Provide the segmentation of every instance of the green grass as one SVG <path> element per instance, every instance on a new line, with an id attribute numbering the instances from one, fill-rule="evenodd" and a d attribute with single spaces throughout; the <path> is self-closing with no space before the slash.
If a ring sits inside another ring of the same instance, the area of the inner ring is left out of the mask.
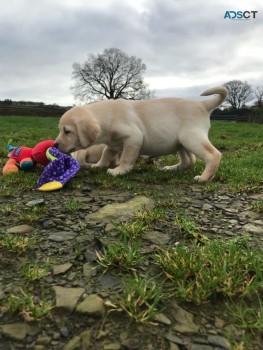
<path id="1" fill-rule="evenodd" d="M 42 319 L 44 317 L 48 316 L 52 308 L 52 304 L 45 299 L 39 300 L 41 299 L 35 297 L 22 289 L 20 289 L 19 293 L 9 295 L 7 302 L 3 308 L 8 310 L 13 313 L 19 312 L 25 320 L 30 321 L 34 321 Z"/>
<path id="2" fill-rule="evenodd" d="M 20 253 L 24 252 L 32 248 L 36 245 L 37 241 L 35 238 L 28 237 L 17 234 L 1 234 L 0 232 L 0 249 L 5 249 L 11 252 Z"/>
<path id="3" fill-rule="evenodd" d="M 249 190 L 255 191 L 262 184 L 263 165 L 262 158 L 263 136 L 263 125 L 243 123 L 234 123 L 214 121 L 211 128 L 210 135 L 211 140 L 214 145 L 223 152 L 223 156 L 222 161 L 215 178 L 213 182 L 207 185 L 203 184 L 209 189 L 215 190 L 223 186 L 232 191 Z M 164 172 L 158 170 L 156 165 L 145 164 L 139 161 L 131 173 L 120 177 L 113 178 L 106 173 L 106 171 L 98 169 L 91 169 L 90 173 L 93 178 L 94 185 L 98 185 L 104 188 L 120 187 L 130 190 L 134 190 L 138 189 L 137 183 L 144 184 L 148 184 L 153 183 L 157 184 L 166 183 L 174 185 L 191 184 L 195 183 L 193 179 L 194 176 L 201 173 L 203 169 L 203 162 L 198 161 L 194 169 L 182 173 Z M 55 139 L 58 132 L 58 118 L 30 117 L 6 117 L 0 116 L 1 123 L 0 154 L 1 160 L 0 165 L 3 167 L 7 159 L 8 152 L 5 146 L 11 138 L 14 145 L 24 145 L 32 147 L 37 143 L 45 139 Z M 27 190 L 34 187 L 38 178 L 41 168 L 34 172 L 24 173 L 20 176 L 6 176 L 2 178 L 0 189 L 0 193 L 12 194 L 12 187 L 15 186 L 23 190 Z M 167 156 L 161 158 L 161 165 L 170 165 L 177 161 L 175 156 Z M 75 186 L 80 186 L 78 181 Z M 74 187 L 74 180 L 71 185 Z"/>
<path id="4" fill-rule="evenodd" d="M 240 324 L 243 329 L 248 330 L 253 332 L 260 331 L 262 332 L 263 328 L 263 306 L 262 301 L 260 296 L 258 296 L 256 303 L 254 302 L 250 305 L 248 304 L 249 300 L 245 300 L 243 297 L 238 303 L 228 302 L 227 307 L 230 313 L 235 320 Z"/>
<path id="5" fill-rule="evenodd" d="M 175 224 L 174 222 L 176 229 L 180 231 L 181 236 L 188 239 L 193 240 L 197 243 L 201 243 L 206 241 L 207 237 L 201 233 L 201 228 L 190 218 L 184 213 L 181 210 L 179 213 L 175 215 Z"/>
<path id="6" fill-rule="evenodd" d="M 67 210 L 73 212 L 79 210 L 81 208 L 82 204 L 80 201 L 74 198 L 71 198 L 66 201 L 65 201 L 64 205 Z"/>
<path id="7" fill-rule="evenodd" d="M 190 246 L 183 244 L 178 244 L 176 248 L 172 249 L 162 249 L 155 255 L 154 259 L 165 275 L 172 285 L 171 289 L 173 294 L 182 299 L 198 304 L 209 300 L 213 295 L 220 294 L 227 297 L 242 296 L 249 295 L 262 290 L 263 286 L 263 268 L 262 251 L 250 247 L 247 237 L 245 237 L 239 240 L 231 240 L 227 242 L 222 240 L 217 240 L 209 241 L 205 244 L 201 246 L 194 244 Z"/>
<path id="8" fill-rule="evenodd" d="M 139 246 L 138 242 L 117 241 L 117 242 L 113 244 L 109 244 L 105 246 L 103 252 L 97 252 L 98 263 L 107 270 L 111 268 L 117 268 L 121 270 L 128 271 L 126 270 L 134 271 L 136 266 L 142 261 L 142 257 L 139 251 Z"/>
<path id="9" fill-rule="evenodd" d="M 253 201 L 251 204 L 252 210 L 253 208 L 256 212 L 260 213 L 263 213 L 263 200 L 259 200 L 257 201 Z"/>
<path id="10" fill-rule="evenodd" d="M 38 280 L 50 274 L 51 268 L 49 261 L 46 261 L 46 262 L 43 267 L 42 265 L 41 265 L 36 262 L 29 263 L 22 266 L 21 268 L 21 272 L 24 277 L 29 281 L 33 281 Z"/>
<path id="11" fill-rule="evenodd" d="M 9 117 L 0 116 L 1 126 L 1 140 L 0 155 L 4 156 L 8 153 L 5 149 L 6 144 L 11 140 L 14 146 L 19 146 L 23 145 L 28 147 L 32 147 L 39 142 L 43 140 L 50 139 L 54 139 L 58 132 L 58 118 L 44 117 L 25 117 L 7 116 Z"/>
<path id="12" fill-rule="evenodd" d="M 115 304 L 111 303 L 110 305 L 116 310 L 121 311 L 126 313 L 133 319 L 137 322 L 152 322 L 151 320 L 159 313 L 160 305 L 162 297 L 162 286 L 158 285 L 154 279 L 146 277 L 140 277 L 136 274 L 131 277 L 127 277 L 123 279 L 123 294 L 116 300 Z"/>

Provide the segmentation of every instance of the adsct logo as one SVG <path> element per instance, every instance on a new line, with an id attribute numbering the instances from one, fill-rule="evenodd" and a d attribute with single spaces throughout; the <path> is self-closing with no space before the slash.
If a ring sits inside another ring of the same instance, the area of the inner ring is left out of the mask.
<path id="1" fill-rule="evenodd" d="M 225 12 L 224 19 L 239 20 L 245 20 L 256 19 L 256 14 L 257 16 L 258 11 L 237 11 L 229 10 Z"/>

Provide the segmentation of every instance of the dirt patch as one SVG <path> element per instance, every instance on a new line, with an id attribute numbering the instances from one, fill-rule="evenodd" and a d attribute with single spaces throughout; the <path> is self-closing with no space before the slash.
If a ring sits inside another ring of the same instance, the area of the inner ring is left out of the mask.
<path id="1" fill-rule="evenodd" d="M 119 239 L 112 229 L 112 219 L 89 220 L 89 215 L 94 213 L 106 205 L 127 202 L 135 197 L 135 193 L 86 187 L 81 190 L 74 190 L 74 198 L 79 204 L 78 208 L 70 208 L 65 204 L 72 200 L 73 189 L 65 188 L 59 192 L 47 193 L 31 192 L 17 193 L 14 197 L 0 197 L 0 224 L 3 235 L 19 234 L 31 238 L 36 238 L 38 243 L 31 250 L 20 253 L 0 249 L 0 297 L 2 308 L 0 316 L 0 350 L 33 349 L 37 350 L 104 349 L 172 350 L 231 349 L 230 343 L 242 343 L 243 331 L 230 319 L 222 299 L 216 298 L 208 303 L 197 306 L 170 298 L 163 300 L 159 317 L 151 324 L 141 324 L 133 322 L 127 315 L 112 310 L 104 303 L 113 301 L 115 296 L 122 291 L 122 274 L 116 269 L 105 273 L 102 268 L 96 261 L 96 250 L 101 250 L 104 245 Z M 144 186 L 156 192 L 155 200 L 164 199 L 174 204 L 167 211 L 164 219 L 155 223 L 150 232 L 143 233 L 140 249 L 145 259 L 137 269 L 141 276 L 146 276 L 154 268 L 150 256 L 156 245 L 171 246 L 188 239 L 175 224 L 175 218 L 182 211 L 187 215 L 200 227 L 201 233 L 211 239 L 231 239 L 249 233 L 252 243 L 258 247 L 263 247 L 263 228 L 262 215 L 254 210 L 251 204 L 256 198 L 247 193 L 207 192 L 198 186 L 177 189 L 171 186 Z M 10 294 L 21 295 L 21 289 L 38 300 L 46 299 L 54 306 L 49 317 L 44 317 L 36 322 L 24 321 L 25 316 L 18 313 L 5 312 L 5 306 Z M 51 268 L 44 277 L 31 281 L 26 281 L 20 267 L 37 261 L 41 265 L 50 264 Z M 44 207 L 42 215 L 36 220 L 32 220 L 32 210 L 26 204 L 34 200 L 40 200 L 35 207 Z M 67 288 L 70 300 L 61 303 L 61 288 Z M 256 336 L 247 349 L 262 349 Z M 72 302 L 73 291 L 77 292 L 76 297 Z"/>

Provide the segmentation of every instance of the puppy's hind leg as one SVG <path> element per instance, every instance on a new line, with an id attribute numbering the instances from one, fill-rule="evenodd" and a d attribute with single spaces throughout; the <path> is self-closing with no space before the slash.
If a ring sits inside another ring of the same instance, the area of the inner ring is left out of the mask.
<path id="1" fill-rule="evenodd" d="M 205 168 L 202 174 L 194 177 L 194 179 L 201 182 L 212 180 L 219 166 L 221 159 L 221 153 L 209 142 L 202 144 L 201 152 L 199 157 L 205 162 Z"/>
<path id="2" fill-rule="evenodd" d="M 196 180 L 203 182 L 211 180 L 214 176 L 220 163 L 221 158 L 221 154 L 211 143 L 208 138 L 203 135 L 199 137 L 193 134 L 193 137 L 188 137 L 188 141 L 184 141 L 184 146 L 193 153 L 199 158 L 205 162 L 205 169 L 201 175 L 195 177 L 195 181 Z"/>
<path id="3" fill-rule="evenodd" d="M 161 169 L 163 170 L 167 170 L 180 171 L 185 170 L 191 167 L 195 164 L 196 160 L 195 155 L 184 148 L 182 146 L 178 151 L 179 159 L 180 157 L 180 162 L 177 164 L 170 166 L 166 166 Z"/>

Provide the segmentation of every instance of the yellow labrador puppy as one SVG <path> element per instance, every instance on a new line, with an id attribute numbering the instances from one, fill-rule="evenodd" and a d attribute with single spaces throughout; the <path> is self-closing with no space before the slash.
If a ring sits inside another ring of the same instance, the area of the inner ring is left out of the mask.
<path id="1" fill-rule="evenodd" d="M 205 162 L 205 169 L 201 175 L 194 178 L 200 181 L 207 181 L 213 178 L 220 163 L 221 153 L 209 142 L 208 135 L 210 124 L 210 112 L 220 105 L 227 98 L 227 91 L 225 87 L 215 87 L 203 92 L 201 96 L 217 95 L 205 100 L 193 100 L 178 98 L 166 98 L 147 100 L 108 100 L 81 106 L 73 107 L 62 116 L 59 123 L 59 134 L 55 142 L 59 150 L 68 153 L 94 145 L 105 144 L 101 158 L 93 167 L 108 167 L 115 156 L 121 153 L 119 165 L 112 169 L 108 169 L 108 173 L 114 176 L 130 172 L 139 155 L 146 155 L 154 157 L 178 153 L 181 161 L 176 165 L 164 167 L 165 170 L 184 170 L 195 164 L 195 156 L 199 158 Z"/>

